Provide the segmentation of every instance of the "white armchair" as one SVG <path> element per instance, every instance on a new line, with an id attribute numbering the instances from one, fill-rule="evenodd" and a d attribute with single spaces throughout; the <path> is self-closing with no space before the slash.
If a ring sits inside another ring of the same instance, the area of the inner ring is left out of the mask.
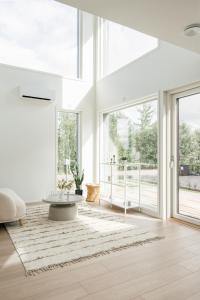
<path id="1" fill-rule="evenodd" d="M 15 192 L 10 189 L 6 188 L 0 188 L 0 223 L 3 223 L 15 221 L 19 220 L 21 224 L 22 222 L 21 220 L 25 217 L 26 213 L 26 207 L 25 203 Z"/>

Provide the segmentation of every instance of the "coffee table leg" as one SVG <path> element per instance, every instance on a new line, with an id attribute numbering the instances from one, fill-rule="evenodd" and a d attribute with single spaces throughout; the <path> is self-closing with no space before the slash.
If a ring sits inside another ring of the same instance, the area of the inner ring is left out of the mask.
<path id="1" fill-rule="evenodd" d="M 74 220 L 77 216 L 78 211 L 77 206 L 76 204 L 70 205 L 59 205 L 51 204 L 49 208 L 49 219 L 52 220 L 57 221 L 61 221 Z"/>

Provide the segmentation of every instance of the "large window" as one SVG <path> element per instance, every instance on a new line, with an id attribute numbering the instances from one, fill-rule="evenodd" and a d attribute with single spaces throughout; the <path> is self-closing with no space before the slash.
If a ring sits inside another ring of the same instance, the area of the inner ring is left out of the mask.
<path id="1" fill-rule="evenodd" d="M 155 38 L 132 29 L 113 22 L 101 19 L 99 22 L 99 30 L 100 54 L 99 61 L 100 59 L 100 72 L 99 76 L 104 76 L 109 74 L 113 72 L 127 64 L 135 60 L 156 48 L 158 44 L 158 40 Z"/>
<path id="2" fill-rule="evenodd" d="M 69 180 L 72 176 L 71 177 L 70 165 L 79 160 L 79 114 L 71 112 L 59 111 L 57 114 L 57 179 L 65 179 Z"/>
<path id="3" fill-rule="evenodd" d="M 153 164 L 157 164 L 157 101 L 152 101 L 144 104 L 141 104 L 112 112 L 104 115 L 104 141 L 105 145 L 104 158 L 105 161 L 109 161 L 112 156 L 115 155 L 115 159 L 118 161 L 125 157 L 127 158 L 127 161 L 131 163 L 137 161 L 141 161 L 142 163 Z"/>
<path id="4" fill-rule="evenodd" d="M 112 112 L 103 115 L 103 151 L 102 164 L 103 168 L 102 173 L 107 179 L 103 178 L 102 191 L 108 194 L 108 189 L 106 181 L 112 181 L 112 194 L 113 201 L 123 201 L 124 197 L 124 191 L 123 187 L 124 177 L 124 170 L 123 166 L 125 162 L 127 167 L 126 180 L 127 187 L 126 190 L 126 197 L 131 204 L 139 207 L 148 209 L 154 212 L 158 213 L 158 157 L 157 159 L 158 153 L 158 132 L 157 109 L 157 100 L 152 101 L 130 107 Z M 114 163 L 112 173 L 112 180 L 110 178 L 109 170 L 105 170 L 111 168 L 106 164 L 111 162 Z"/>
<path id="5" fill-rule="evenodd" d="M 77 77 L 79 72 L 78 58 L 79 52 L 79 38 L 78 13 L 77 9 L 68 6 L 52 0 L 44 0 L 40 1 L 34 0 L 13 0 L 11 1 L 0 1 L 0 63 L 3 63 L 16 66 L 54 73 L 69 77 Z"/>

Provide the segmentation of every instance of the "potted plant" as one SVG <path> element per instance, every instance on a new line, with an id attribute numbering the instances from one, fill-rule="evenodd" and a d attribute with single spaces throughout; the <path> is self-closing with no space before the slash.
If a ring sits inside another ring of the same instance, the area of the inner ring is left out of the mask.
<path id="1" fill-rule="evenodd" d="M 80 195 L 84 194 L 83 193 L 82 187 L 82 183 L 84 179 L 84 170 L 80 171 L 79 167 L 77 163 L 75 163 L 72 167 L 71 165 L 71 170 L 74 180 L 76 187 L 75 194 Z"/>
<path id="2" fill-rule="evenodd" d="M 70 181 L 63 179 L 59 180 L 58 181 L 57 186 L 60 191 L 60 196 L 61 200 L 64 195 L 64 193 L 67 189 L 68 193 L 71 188 L 72 188 L 73 184 L 74 181 L 72 180 L 68 180 Z"/>

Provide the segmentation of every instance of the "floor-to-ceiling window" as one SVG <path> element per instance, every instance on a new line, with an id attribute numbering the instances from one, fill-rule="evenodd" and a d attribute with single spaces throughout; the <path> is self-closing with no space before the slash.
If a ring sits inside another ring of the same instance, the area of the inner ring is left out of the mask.
<path id="1" fill-rule="evenodd" d="M 154 37 L 145 34 L 128 27 L 103 19 L 99 19 L 99 24 L 98 28 L 99 36 L 99 77 L 103 77 L 111 73 L 132 62 L 146 54 L 154 49 L 158 47 L 158 40 Z"/>
<path id="2" fill-rule="evenodd" d="M 0 63 L 1 63 L 53 73 L 72 78 L 77 78 L 80 74 L 79 65 L 80 43 L 79 32 L 79 13 L 77 9 L 58 2 L 53 0 L 44 0 L 40 1 L 34 0 L 15 0 L 11 1 L 0 1 Z"/>
<path id="3" fill-rule="evenodd" d="M 75 162 L 79 161 L 79 115 L 78 113 L 63 111 L 58 111 L 57 114 L 57 180 L 61 179 L 65 179 L 69 180 L 73 178 L 70 170 L 71 165 Z"/>
<path id="4" fill-rule="evenodd" d="M 122 166 L 125 162 L 127 167 L 126 176 L 126 196 L 131 206 L 140 207 L 148 209 L 154 212 L 158 212 L 158 138 L 157 101 L 154 100 L 118 110 L 103 114 L 103 136 L 102 140 L 103 144 L 103 153 L 101 157 L 102 163 L 101 169 L 103 176 L 107 178 L 102 179 L 103 191 L 109 197 L 109 184 L 110 182 L 109 163 L 112 163 L 112 198 L 118 202 L 123 201 L 124 195 L 124 191 L 123 187 L 124 181 L 124 169 Z"/>

